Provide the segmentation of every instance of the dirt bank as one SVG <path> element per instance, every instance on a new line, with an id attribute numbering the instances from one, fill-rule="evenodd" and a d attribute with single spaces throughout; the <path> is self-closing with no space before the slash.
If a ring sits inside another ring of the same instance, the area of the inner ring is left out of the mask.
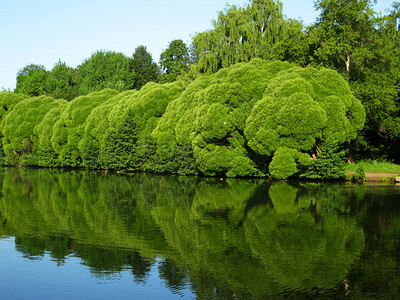
<path id="1" fill-rule="evenodd" d="M 390 181 L 394 179 L 392 178 L 399 177 L 400 177 L 400 174 L 396 173 L 380 173 L 370 172 L 366 172 L 366 181 L 371 182 Z M 356 173 L 353 171 L 349 171 L 348 173 L 352 175 L 352 174 Z"/>

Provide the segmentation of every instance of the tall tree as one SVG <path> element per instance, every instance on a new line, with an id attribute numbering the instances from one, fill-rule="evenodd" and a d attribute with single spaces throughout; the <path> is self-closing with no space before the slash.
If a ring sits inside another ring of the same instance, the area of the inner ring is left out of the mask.
<path id="1" fill-rule="evenodd" d="M 352 87 L 354 92 L 363 103 L 367 111 L 368 115 L 367 123 L 364 131 L 368 143 L 367 148 L 369 157 L 374 154 L 380 156 L 384 155 L 400 163 L 400 39 L 399 22 L 400 16 L 399 3 L 394 3 L 393 10 L 388 12 L 388 15 L 378 19 L 379 21 L 375 35 L 371 38 L 372 44 L 370 51 L 372 58 L 368 60 L 364 58 L 362 68 L 358 69 L 359 79 L 351 82 Z"/>
<path id="2" fill-rule="evenodd" d="M 327 0 L 320 0 L 315 2 L 315 7 L 321 11 L 317 22 L 310 28 L 309 37 L 311 54 L 310 59 L 312 64 L 336 69 L 346 77 L 356 97 L 362 101 L 367 113 L 366 125 L 356 144 L 362 155 L 370 157 L 386 155 L 390 159 L 398 159 L 400 152 L 400 123 L 399 104 L 400 62 L 399 47 L 398 16 L 395 5 L 393 10 L 388 16 L 380 17 L 375 13 L 372 7 L 375 1 L 365 0 L 343 0 L 339 1 Z"/>
<path id="3" fill-rule="evenodd" d="M 184 72 L 188 71 L 189 57 L 189 51 L 186 45 L 181 39 L 177 39 L 170 42 L 166 50 L 163 51 L 160 56 L 160 62 L 159 62 L 163 72 L 161 80 L 163 82 L 172 82 L 176 80 L 178 76 Z"/>
<path id="4" fill-rule="evenodd" d="M 368 0 L 343 0 L 339 1 L 333 0 L 317 0 L 315 3 L 315 8 L 320 11 L 319 18 L 310 31 L 310 39 L 312 46 L 314 62 L 340 71 L 344 70 L 349 81 L 352 73 L 351 66 L 353 62 L 361 57 L 370 57 L 369 45 L 374 32 L 376 22 L 375 13 L 371 7 L 374 1 Z"/>
<path id="5" fill-rule="evenodd" d="M 154 62 L 150 53 L 148 52 L 146 47 L 140 44 L 135 50 L 133 54 L 133 58 L 131 62 L 135 74 L 134 79 L 134 88 L 139 89 L 143 86 L 148 82 L 158 82 L 160 75 L 160 71 L 158 65 Z"/>
<path id="6" fill-rule="evenodd" d="M 199 54 L 199 67 L 201 72 L 208 73 L 212 73 L 222 68 L 241 62 L 249 62 L 252 58 L 273 59 L 283 59 L 304 64 L 305 48 L 300 46 L 305 43 L 305 35 L 302 29 L 302 25 L 299 21 L 293 20 L 285 20 L 282 11 L 282 5 L 280 1 L 266 0 L 252 0 L 250 4 L 245 8 L 233 6 L 229 6 L 224 12 L 220 12 L 217 20 L 213 22 L 214 29 L 197 34 L 194 38 L 193 42 Z"/>
<path id="7" fill-rule="evenodd" d="M 72 67 L 68 67 L 65 62 L 59 60 L 52 69 L 49 73 L 46 84 L 46 89 L 48 94 L 55 98 L 60 98 L 65 99 L 69 101 L 76 97 L 78 94 L 77 87 L 74 82 L 73 77 L 75 71 Z"/>
<path id="8" fill-rule="evenodd" d="M 38 96 L 46 94 L 46 80 L 48 74 L 44 66 L 34 64 L 30 64 L 18 71 L 16 79 L 16 87 L 14 92 L 24 94 L 31 96 Z"/>
<path id="9" fill-rule="evenodd" d="M 85 95 L 92 92 L 102 90 L 106 88 L 110 88 L 121 91 L 132 89 L 134 85 L 134 74 L 130 67 L 130 58 L 126 57 L 123 53 L 119 53 L 111 51 L 98 51 L 93 53 L 91 57 L 85 60 L 78 68 L 78 74 L 76 79 L 79 89 L 80 94 Z"/>

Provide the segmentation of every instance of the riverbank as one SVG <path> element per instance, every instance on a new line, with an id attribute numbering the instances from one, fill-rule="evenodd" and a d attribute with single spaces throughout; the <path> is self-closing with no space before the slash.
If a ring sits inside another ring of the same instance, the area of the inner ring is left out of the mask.
<path id="1" fill-rule="evenodd" d="M 366 181 L 369 182 L 400 182 L 400 173 L 392 173 L 374 172 L 366 172 Z M 354 173 L 355 175 L 355 171 L 348 171 L 349 177 L 350 179 Z"/>

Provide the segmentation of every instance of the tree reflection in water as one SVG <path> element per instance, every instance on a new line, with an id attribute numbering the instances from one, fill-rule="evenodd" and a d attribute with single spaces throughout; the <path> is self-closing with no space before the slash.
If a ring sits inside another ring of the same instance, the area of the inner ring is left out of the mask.
<path id="1" fill-rule="evenodd" d="M 159 275 L 174 293 L 189 285 L 198 298 L 225 298 L 235 296 L 239 298 L 256 298 L 283 295 L 314 297 L 355 295 L 360 296 L 371 294 L 370 288 L 386 294 L 379 285 L 367 286 L 368 276 L 384 262 L 388 264 L 388 271 L 380 269 L 381 277 L 397 285 L 399 276 L 387 276 L 399 265 L 397 257 L 382 261 L 381 256 L 366 251 L 371 247 L 369 240 L 384 253 L 387 245 L 393 252 L 397 247 L 392 240 L 399 237 L 399 206 L 394 204 L 389 214 L 377 214 L 388 208 L 382 202 L 375 202 L 367 186 L 349 186 L 338 184 L 268 182 L 261 180 L 236 180 L 203 179 L 196 177 L 158 176 L 141 174 L 122 176 L 85 171 L 2 169 L 0 173 L 2 196 L 0 203 L 0 236 L 15 236 L 16 249 L 25 257 L 38 260 L 47 252 L 58 265 L 65 264 L 69 256 L 77 256 L 97 276 L 106 276 L 130 269 L 136 283 L 147 282 L 152 266 L 157 266 Z M 371 214 L 380 224 L 371 237 Z M 381 234 L 391 236 L 391 241 L 378 239 Z M 393 288 L 386 291 L 392 296 L 396 294 Z M 382 206 L 375 210 L 376 203 Z"/>

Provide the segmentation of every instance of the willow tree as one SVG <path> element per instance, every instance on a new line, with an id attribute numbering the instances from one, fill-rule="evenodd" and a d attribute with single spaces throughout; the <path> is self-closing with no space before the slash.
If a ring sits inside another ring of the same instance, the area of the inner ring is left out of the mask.
<path id="1" fill-rule="evenodd" d="M 15 105 L 25 99 L 29 97 L 25 95 L 8 92 L 1 92 L 0 95 L 0 124 L 2 123 L 1 122 L 6 116 L 8 114 L 12 111 Z M 3 135 L 1 133 L 0 138 L 0 164 L 4 164 L 4 154 L 2 140 Z"/>
<path id="2" fill-rule="evenodd" d="M 99 92 L 95 92 L 85 96 L 81 96 L 76 98 L 68 104 L 61 114 L 58 121 L 54 124 L 53 135 L 51 138 L 52 145 L 60 160 L 61 166 L 80 167 L 82 163 L 82 154 L 79 148 L 79 144 L 82 140 L 84 134 L 87 118 L 93 109 L 118 94 L 116 90 L 106 89 Z"/>
<path id="3" fill-rule="evenodd" d="M 59 120 L 62 113 L 66 108 L 68 102 L 65 100 L 59 100 L 58 105 L 54 107 L 46 113 L 42 120 L 34 129 L 34 134 L 37 138 L 37 142 L 33 146 L 32 150 L 35 156 L 35 159 L 38 166 L 47 167 L 57 167 L 61 165 L 60 161 L 58 160 L 58 156 L 54 149 L 52 145 L 51 139 L 53 135 L 55 123 Z"/>
<path id="4" fill-rule="evenodd" d="M 169 103 L 179 97 L 183 89 L 182 82 L 176 82 L 163 84 L 151 83 L 146 84 L 138 93 L 133 94 L 122 102 L 114 106 L 108 117 L 109 121 L 109 125 L 100 144 L 100 160 L 107 168 L 121 170 L 129 170 L 162 171 L 159 166 L 159 159 L 157 158 L 155 141 L 150 135 L 164 114 Z"/>
<path id="5" fill-rule="evenodd" d="M 253 58 L 272 59 L 278 59 L 298 62 L 303 63 L 303 50 L 300 46 L 304 41 L 304 34 L 302 30 L 302 24 L 298 21 L 285 19 L 282 12 L 282 5 L 280 1 L 266 0 L 253 0 L 246 8 L 242 8 L 234 6 L 229 6 L 224 12 L 220 12 L 217 20 L 213 22 L 214 29 L 197 34 L 193 39 L 193 43 L 199 55 L 199 67 L 201 72 L 210 73 L 215 72 L 221 68 L 227 67 L 236 63 L 249 61 Z"/>
<path id="6" fill-rule="evenodd" d="M 152 133 L 157 143 L 157 150 L 160 157 L 160 164 L 165 164 L 166 171 L 179 173 L 198 172 L 210 176 L 262 176 L 268 172 L 268 165 L 273 176 L 277 178 L 286 178 L 298 172 L 297 164 L 306 165 L 321 154 L 321 146 L 330 138 L 338 146 L 355 138 L 365 122 L 365 111 L 360 102 L 352 95 L 347 82 L 334 70 L 297 67 L 287 62 L 276 61 L 272 62 L 255 59 L 248 63 L 240 63 L 207 76 L 200 76 L 189 85 L 179 98 L 169 104 L 166 111 Z M 192 164 L 195 169 L 189 170 L 180 164 L 183 158 L 194 157 Z M 282 171 L 275 167 L 277 158 L 293 165 Z"/>
<path id="7" fill-rule="evenodd" d="M 40 123 L 47 112 L 61 104 L 62 100 L 56 100 L 51 97 L 41 96 L 26 99 L 16 104 L 12 111 L 3 119 L 0 126 L 3 136 L 3 144 L 6 163 L 11 164 L 23 163 L 20 159 L 29 159 L 35 142 L 37 142 L 37 138 L 34 134 L 35 127 Z M 35 164 L 34 160 L 23 164 Z"/>
<path id="8" fill-rule="evenodd" d="M 257 59 L 247 63 L 241 63 L 221 70 L 215 74 L 205 76 L 201 76 L 191 83 L 178 99 L 171 102 L 152 134 L 157 142 L 157 150 L 160 157 L 160 163 L 164 165 L 166 171 L 177 173 L 200 173 L 213 176 L 217 175 L 238 176 L 261 175 L 254 162 L 250 157 L 243 132 L 246 126 L 246 120 L 254 104 L 262 98 L 264 91 L 270 80 L 283 70 L 292 67 L 289 63 L 277 61 L 269 62 Z M 189 157 L 193 158 L 189 164 Z"/>
<path id="9" fill-rule="evenodd" d="M 118 110 L 122 114 L 128 100 L 138 92 L 135 90 L 130 90 L 121 93 L 100 104 L 91 111 L 85 123 L 85 127 L 84 134 L 80 143 L 79 144 L 79 148 L 82 155 L 83 165 L 88 168 L 94 169 L 104 167 L 105 165 L 101 155 L 102 150 L 101 147 L 105 143 L 104 139 L 109 128 L 113 126 L 110 120 L 110 115 L 113 110 Z"/>
<path id="10" fill-rule="evenodd" d="M 270 171 L 275 178 L 282 179 L 292 175 L 298 172 L 297 164 L 307 164 L 307 156 L 310 163 L 310 154 L 314 159 L 320 157 L 322 145 L 328 141 L 334 145 L 340 145 L 355 139 L 359 131 L 363 128 L 365 120 L 365 110 L 358 99 L 354 97 L 346 81 L 335 70 L 321 69 L 295 67 L 281 72 L 269 83 L 263 98 L 255 104 L 246 122 L 245 134 L 250 148 L 260 155 L 273 156 L 270 166 Z"/>

